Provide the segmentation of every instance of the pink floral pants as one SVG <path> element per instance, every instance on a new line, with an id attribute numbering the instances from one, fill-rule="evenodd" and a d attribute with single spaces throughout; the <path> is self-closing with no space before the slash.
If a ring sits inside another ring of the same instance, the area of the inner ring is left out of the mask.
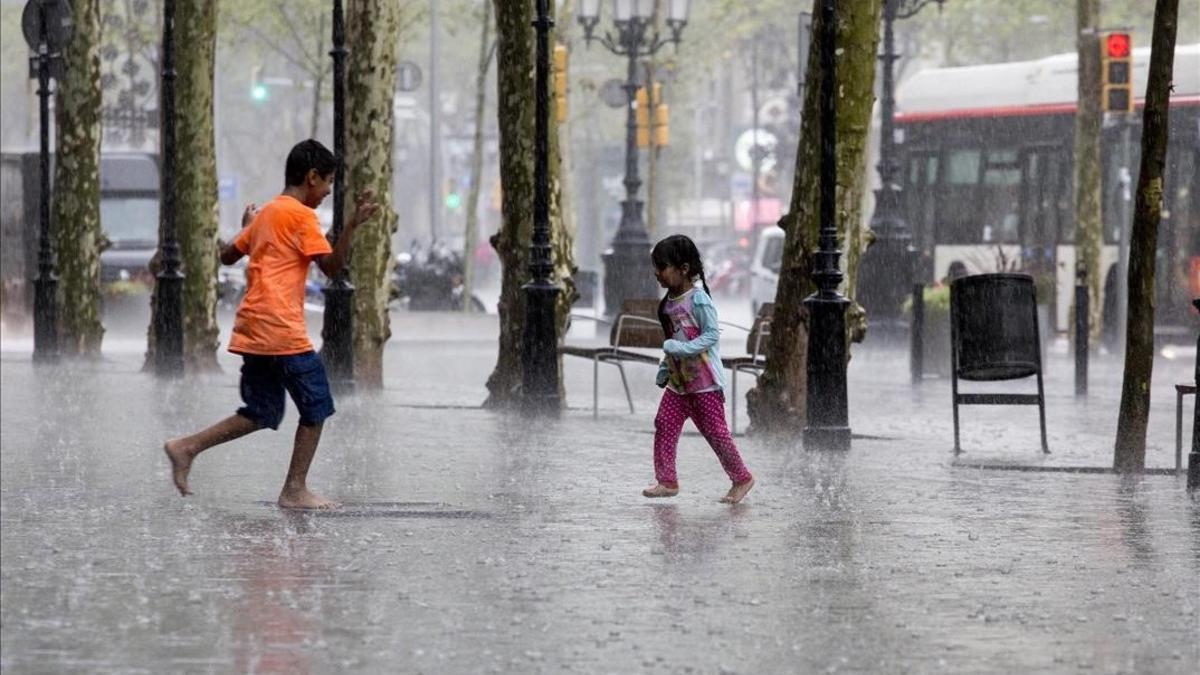
<path id="1" fill-rule="evenodd" d="M 678 441 L 684 422 L 690 417 L 713 449 L 731 481 L 740 483 L 750 479 L 751 475 L 745 466 L 727 427 L 724 415 L 724 397 L 721 390 L 683 395 L 666 388 L 655 421 L 655 431 L 654 457 L 656 480 L 671 487 L 677 485 L 676 466 L 676 453 Z"/>

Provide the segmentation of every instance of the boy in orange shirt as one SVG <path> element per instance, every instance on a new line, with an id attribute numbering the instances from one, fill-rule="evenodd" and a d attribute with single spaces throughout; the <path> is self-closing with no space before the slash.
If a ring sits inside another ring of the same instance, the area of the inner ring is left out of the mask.
<path id="1" fill-rule="evenodd" d="M 338 504 L 309 491 L 305 480 L 319 441 L 324 420 L 335 412 L 324 366 L 309 340 L 303 313 L 304 289 L 309 263 L 315 261 L 326 276 L 333 278 L 344 267 L 355 228 L 379 211 L 369 191 L 358 196 L 355 215 L 346 225 L 332 249 L 320 229 L 315 209 L 331 191 L 337 160 L 321 143 L 310 139 L 295 145 L 286 161 L 286 186 L 282 193 L 256 213 L 250 206 L 243 218 L 243 230 L 220 254 L 221 263 L 229 266 L 248 254 L 247 291 L 237 311 L 228 351 L 244 356 L 240 386 L 244 405 L 233 415 L 193 435 L 167 441 L 163 448 L 171 463 L 174 484 L 183 496 L 191 494 L 187 479 L 193 459 L 202 451 L 265 427 L 277 430 L 285 411 L 285 391 L 290 395 L 300 414 L 291 463 L 277 504 L 284 508 L 313 509 L 335 508 Z"/>

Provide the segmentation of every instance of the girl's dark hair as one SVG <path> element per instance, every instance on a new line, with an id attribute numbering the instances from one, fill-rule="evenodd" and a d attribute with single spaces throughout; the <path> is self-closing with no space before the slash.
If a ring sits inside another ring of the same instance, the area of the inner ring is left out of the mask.
<path id="1" fill-rule="evenodd" d="M 685 235 L 671 235 L 659 241 L 653 248 L 651 254 L 652 261 L 656 269 L 661 270 L 669 266 L 673 266 L 680 269 L 687 264 L 689 277 L 693 279 L 698 275 L 705 292 L 709 293 L 705 278 L 703 263 L 698 249 L 693 241 Z M 673 337 L 672 324 L 665 311 L 665 306 L 670 294 L 669 288 L 658 306 L 658 315 L 666 340 Z"/>
<path id="2" fill-rule="evenodd" d="M 303 184 L 309 171 L 315 169 L 321 177 L 329 176 L 335 172 L 337 167 L 337 162 L 334 154 L 318 141 L 312 139 L 308 139 L 297 144 L 292 148 L 287 158 L 285 168 L 285 178 L 287 186 L 298 186 Z"/>

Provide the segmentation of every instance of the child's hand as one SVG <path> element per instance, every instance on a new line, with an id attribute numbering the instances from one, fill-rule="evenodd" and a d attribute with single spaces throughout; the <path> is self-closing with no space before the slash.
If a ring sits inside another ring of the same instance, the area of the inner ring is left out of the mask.
<path id="1" fill-rule="evenodd" d="M 355 227 L 371 219 L 380 209 L 379 204 L 373 201 L 374 195 L 371 189 L 360 191 L 356 197 L 356 210 L 352 225 Z"/>
<path id="2" fill-rule="evenodd" d="M 656 385 L 660 388 L 665 388 L 665 387 L 669 380 L 669 373 L 664 370 L 660 370 L 656 377 Z"/>
<path id="3" fill-rule="evenodd" d="M 242 227 L 243 229 L 251 224 L 259 212 L 259 210 L 254 203 L 249 203 L 244 210 L 242 217 Z"/>

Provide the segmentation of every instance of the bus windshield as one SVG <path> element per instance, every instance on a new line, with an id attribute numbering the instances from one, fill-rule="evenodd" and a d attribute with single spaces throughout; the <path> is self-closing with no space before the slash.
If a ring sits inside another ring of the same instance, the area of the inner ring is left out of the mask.
<path id="1" fill-rule="evenodd" d="M 157 198 L 141 197 L 124 197 L 106 196 L 101 199 L 100 210 L 101 227 L 116 248 L 135 246 L 141 244 L 152 244 L 158 240 L 159 216 L 159 202 Z"/>

